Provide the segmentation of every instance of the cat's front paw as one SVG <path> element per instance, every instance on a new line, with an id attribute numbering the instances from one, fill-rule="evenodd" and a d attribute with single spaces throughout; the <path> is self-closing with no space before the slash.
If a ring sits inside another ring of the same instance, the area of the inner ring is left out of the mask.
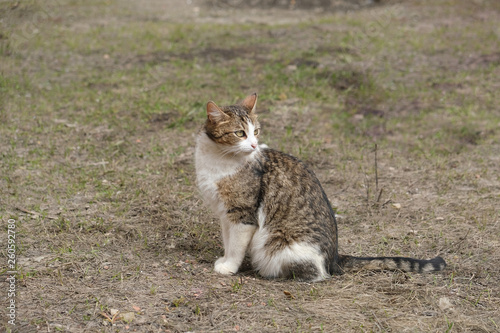
<path id="1" fill-rule="evenodd" d="M 226 259 L 225 257 L 220 257 L 215 263 L 214 267 L 214 271 L 220 274 L 226 275 L 230 275 L 236 273 L 238 269 L 238 266 L 234 264 L 227 260 Z"/>

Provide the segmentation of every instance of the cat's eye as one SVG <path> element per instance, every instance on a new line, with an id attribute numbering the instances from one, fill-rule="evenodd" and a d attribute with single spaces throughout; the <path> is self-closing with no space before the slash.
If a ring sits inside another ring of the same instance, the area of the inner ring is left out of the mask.
<path id="1" fill-rule="evenodd" d="M 255 136 L 259 135 L 260 131 L 260 129 L 256 129 L 255 128 L 254 133 Z"/>
<path id="2" fill-rule="evenodd" d="M 245 136 L 245 132 L 242 130 L 240 130 L 233 133 L 238 137 L 242 137 Z"/>

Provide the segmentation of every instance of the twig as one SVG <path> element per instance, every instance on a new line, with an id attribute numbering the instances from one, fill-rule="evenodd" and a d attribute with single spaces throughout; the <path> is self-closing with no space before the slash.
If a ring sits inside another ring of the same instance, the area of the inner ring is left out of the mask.
<path id="1" fill-rule="evenodd" d="M 464 242 L 471 230 L 470 228 L 465 235 L 464 237 L 463 237 L 457 242 L 446 247 L 443 247 L 440 252 L 443 252 L 445 250 L 449 250 L 454 247 L 456 247 L 462 243 Z"/>
<path id="2" fill-rule="evenodd" d="M 386 200 L 381 206 L 383 207 L 392 202 L 392 200 L 390 199 Z"/>
<path id="3" fill-rule="evenodd" d="M 374 162 L 375 166 L 375 175 L 376 187 L 375 192 L 378 192 L 378 171 L 377 156 L 378 146 L 375 142 L 375 150 L 374 148 L 375 156 Z M 378 200 L 377 201 L 378 203 Z"/>
<path id="4" fill-rule="evenodd" d="M 62 276 L 61 272 L 59 268 L 57 268 L 57 270 L 59 281 L 61 284 L 61 286 L 64 286 L 63 279 L 62 281 Z"/>
<path id="5" fill-rule="evenodd" d="M 377 203 L 380 202 L 381 197 L 383 192 L 383 188 L 381 188 L 378 196 L 376 201 Z"/>
<path id="6" fill-rule="evenodd" d="M 381 331 L 385 331 L 385 329 L 384 329 L 382 324 L 381 323 L 378 318 L 372 310 L 371 312 L 375 320 L 376 327 L 377 326 L 380 330 Z"/>
<path id="7" fill-rule="evenodd" d="M 38 217 L 42 216 L 42 214 L 32 211 L 30 211 L 21 207 L 15 207 L 16 209 L 20 211 L 34 216 L 35 218 Z M 46 217 L 50 219 L 56 220 L 59 218 L 53 216 L 47 215 Z"/>
<path id="8" fill-rule="evenodd" d="M 365 178 L 366 192 L 367 205 L 369 205 L 370 188 L 369 181 L 366 173 L 364 174 Z"/>
<path id="9" fill-rule="evenodd" d="M 108 316 L 104 311 L 102 312 L 99 313 L 99 314 L 106 319 L 111 323 L 113 324 L 117 321 L 120 320 L 120 316 L 119 315 L 121 314 L 120 311 L 117 311 L 112 317 Z M 96 305 L 97 307 L 97 303 L 96 301 Z"/>

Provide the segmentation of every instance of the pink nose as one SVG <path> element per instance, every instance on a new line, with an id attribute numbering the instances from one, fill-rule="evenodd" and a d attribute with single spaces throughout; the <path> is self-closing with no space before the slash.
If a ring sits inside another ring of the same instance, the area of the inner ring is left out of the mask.
<path id="1" fill-rule="evenodd" d="M 252 143 L 251 146 L 254 150 L 257 146 L 257 143 Z"/>

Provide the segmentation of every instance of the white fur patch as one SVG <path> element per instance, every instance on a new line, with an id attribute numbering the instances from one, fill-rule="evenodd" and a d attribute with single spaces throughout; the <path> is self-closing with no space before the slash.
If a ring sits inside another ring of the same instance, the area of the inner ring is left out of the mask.
<path id="1" fill-rule="evenodd" d="M 395 270 L 398 268 L 398 267 L 395 261 L 391 259 L 388 259 L 384 260 L 384 262 L 385 265 L 384 269 Z"/>
<path id="2" fill-rule="evenodd" d="M 424 265 L 422 269 L 423 272 L 430 272 L 434 271 L 434 266 L 430 263 L 428 263 Z"/>
<path id="3" fill-rule="evenodd" d="M 266 216 L 264 212 L 264 206 L 262 203 L 258 209 L 257 214 L 258 227 L 261 229 L 263 228 L 265 223 L 266 217 Z"/>
<path id="4" fill-rule="evenodd" d="M 250 242 L 256 228 L 254 225 L 236 224 L 229 222 L 222 218 L 221 223 L 225 251 L 224 256 L 216 261 L 214 268 L 215 271 L 222 274 L 232 274 L 237 272 L 245 256 L 248 245 Z"/>
<path id="5" fill-rule="evenodd" d="M 250 122 L 246 123 L 246 128 L 245 132 L 247 136 L 246 139 L 241 141 L 237 146 L 239 150 L 239 152 L 248 153 L 252 153 L 256 151 L 259 151 L 259 148 L 258 141 L 255 135 L 254 136 L 255 126 Z"/>
<path id="6" fill-rule="evenodd" d="M 411 266 L 409 262 L 405 260 L 405 261 L 402 262 L 401 269 L 402 271 L 409 272 L 411 271 Z"/>
<path id="7" fill-rule="evenodd" d="M 237 155 L 228 153 L 221 147 L 213 141 L 203 132 L 198 135 L 195 153 L 195 164 L 197 179 L 197 184 L 207 206 L 220 218 L 224 214 L 226 210 L 223 206 L 218 197 L 217 186 L 217 182 L 223 178 L 234 174 L 247 164 L 250 160 L 254 159 L 258 149 L 254 153 Z"/>

